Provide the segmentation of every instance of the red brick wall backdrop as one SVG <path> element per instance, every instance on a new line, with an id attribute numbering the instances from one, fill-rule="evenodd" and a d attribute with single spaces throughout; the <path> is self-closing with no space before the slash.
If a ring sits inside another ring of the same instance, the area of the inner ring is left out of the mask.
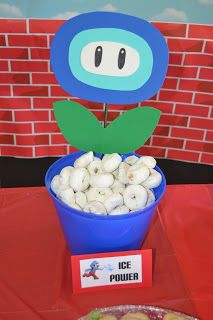
<path id="1" fill-rule="evenodd" d="M 0 150 L 2 156 L 32 157 L 59 156 L 72 152 L 75 148 L 69 146 L 60 132 L 54 118 L 52 107 L 54 101 L 71 98 L 58 84 L 51 70 L 49 60 L 49 47 L 54 34 L 63 22 L 58 20 L 12 19 L 0 19 Z M 213 56 L 213 26 L 188 24 L 168 23 L 153 23 L 167 39 L 170 52 L 170 61 L 166 79 L 160 92 L 148 101 L 140 103 L 143 105 L 149 105 L 161 109 L 162 113 L 159 124 L 154 133 L 145 146 L 140 149 L 140 153 L 157 156 L 156 157 L 211 164 L 213 163 L 213 122 L 212 118 L 213 114 L 212 106 L 213 102 Z M 116 118 L 121 112 L 133 108 L 135 105 L 109 105 L 109 120 Z M 98 119 L 103 120 L 103 104 L 89 102 L 73 98 L 78 100 L 95 113 Z"/>

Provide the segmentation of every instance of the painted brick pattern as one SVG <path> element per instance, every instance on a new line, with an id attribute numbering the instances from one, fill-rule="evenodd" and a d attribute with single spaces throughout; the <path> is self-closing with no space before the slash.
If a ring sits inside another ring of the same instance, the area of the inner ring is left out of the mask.
<path id="1" fill-rule="evenodd" d="M 49 58 L 49 48 L 54 34 L 64 21 L 60 20 L 17 19 L 0 19 L 0 151 L 2 156 L 29 157 L 62 156 L 76 150 L 73 146 L 69 146 L 60 131 L 55 121 L 51 103 L 58 100 L 71 99 L 78 101 L 93 112 L 99 120 L 103 122 L 103 104 L 91 102 L 76 98 L 71 98 L 58 84 L 50 67 Z M 151 106 L 161 110 L 162 114 L 159 124 L 151 137 L 143 147 L 138 150 L 139 153 L 150 155 L 161 158 L 167 158 L 185 161 L 213 164 L 213 67 L 213 27 L 208 25 L 152 22 L 167 39 L 170 55 L 167 77 L 162 88 L 157 95 L 148 101 L 142 102 L 141 106 Z M 113 120 L 123 112 L 132 109 L 137 105 L 109 105 L 109 121 Z"/>

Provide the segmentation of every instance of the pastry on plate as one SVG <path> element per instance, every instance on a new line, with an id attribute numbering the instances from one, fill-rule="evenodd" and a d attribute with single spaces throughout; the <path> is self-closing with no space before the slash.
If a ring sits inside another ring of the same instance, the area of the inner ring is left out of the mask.
<path id="1" fill-rule="evenodd" d="M 187 320 L 185 317 L 177 315 L 173 313 L 168 313 L 164 316 L 163 320 Z"/>
<path id="2" fill-rule="evenodd" d="M 126 315 L 122 316 L 120 320 L 150 320 L 150 319 L 145 313 L 139 312 L 128 312 Z"/>
<path id="3" fill-rule="evenodd" d="M 92 311 L 86 318 L 85 320 L 118 320 L 116 316 L 112 315 L 110 315 L 104 314 L 98 311 Z"/>

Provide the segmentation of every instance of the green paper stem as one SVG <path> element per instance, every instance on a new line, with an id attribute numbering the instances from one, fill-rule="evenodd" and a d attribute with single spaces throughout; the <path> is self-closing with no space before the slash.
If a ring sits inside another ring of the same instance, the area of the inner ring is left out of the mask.
<path id="1" fill-rule="evenodd" d="M 104 128 L 106 128 L 107 124 L 108 110 L 108 104 L 104 104 Z"/>

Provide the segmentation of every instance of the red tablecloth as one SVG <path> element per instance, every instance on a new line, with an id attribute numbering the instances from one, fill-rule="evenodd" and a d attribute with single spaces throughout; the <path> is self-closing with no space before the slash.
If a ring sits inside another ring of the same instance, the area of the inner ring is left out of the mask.
<path id="1" fill-rule="evenodd" d="M 76 295 L 72 294 L 71 283 L 70 258 L 51 199 L 43 187 L 33 188 L 0 189 L 0 319 L 7 320 L 67 320 L 74 320 L 96 307 L 126 304 L 147 304 L 167 307 L 197 316 L 204 320 L 209 320 L 213 318 L 213 216 L 212 203 L 213 186 L 207 185 L 179 185 L 167 187 L 167 191 L 156 213 L 143 247 L 148 248 L 153 248 L 154 260 L 153 288 L 147 288 L 120 290 Z"/>

